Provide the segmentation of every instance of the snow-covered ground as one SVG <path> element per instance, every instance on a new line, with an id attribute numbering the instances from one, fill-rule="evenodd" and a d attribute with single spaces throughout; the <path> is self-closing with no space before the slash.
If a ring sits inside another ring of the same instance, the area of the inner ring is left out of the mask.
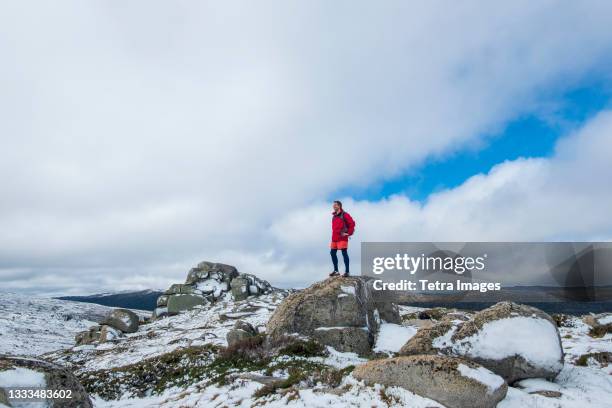
<path id="1" fill-rule="evenodd" d="M 4 292 L 0 292 L 0 354 L 6 354 L 28 356 L 34 356 L 59 349 L 63 349 L 74 346 L 74 338 L 76 333 L 87 329 L 101 320 L 113 308 L 95 304 L 69 301 Z M 149 314 L 148 312 L 136 311 L 141 315 Z"/>
<path id="2" fill-rule="evenodd" d="M 44 358 L 70 366 L 81 375 L 93 372 L 101 373 L 151 359 L 192 346 L 198 347 L 210 344 L 226 347 L 225 336 L 238 319 L 247 321 L 262 331 L 275 308 L 282 300 L 283 296 L 277 293 L 236 302 L 228 296 L 218 303 L 143 325 L 137 332 L 108 343 L 76 347 L 45 354 Z M 367 386 L 346 374 L 338 387 L 332 388 L 323 384 L 304 386 L 301 390 L 258 397 L 252 395 L 264 386 L 259 380 L 244 375 L 263 376 L 262 369 L 247 373 L 242 371 L 238 377 L 226 384 L 211 383 L 208 378 L 189 380 L 183 385 L 170 387 L 157 394 L 149 392 L 139 397 L 130 394 L 129 388 L 120 400 L 104 400 L 98 395 L 92 395 L 96 407 L 222 407 L 226 406 L 247 407 L 257 406 L 268 407 L 368 407 L 379 406 L 442 407 L 439 403 L 416 395 L 404 389 L 395 387 Z M 612 335 L 594 339 L 588 335 L 588 327 L 579 318 L 570 317 L 566 326 L 560 329 L 565 356 L 565 368 L 554 382 L 537 379 L 524 380 L 509 388 L 507 396 L 498 406 L 502 408 L 607 408 L 612 407 L 612 365 L 604 367 L 593 361 L 588 361 L 586 366 L 575 365 L 577 358 L 586 353 L 612 351 Z M 396 352 L 418 329 L 413 326 L 404 326 L 384 323 L 375 347 L 380 352 Z M 13 331 L 35 330 L 32 326 L 47 321 L 42 328 L 64 332 L 82 330 L 88 325 L 84 320 L 78 320 L 78 326 L 67 327 L 71 320 L 28 317 L 8 325 L 2 320 L 2 328 L 11 327 Z M 367 361 L 352 353 L 340 353 L 328 347 L 329 355 L 321 357 L 281 357 L 276 362 L 286 359 L 298 359 L 339 369 L 357 365 Z M 39 302 L 19 301 L 13 298 L 11 315 L 20 310 L 20 316 L 34 316 L 41 307 Z M 58 314 L 82 312 L 89 306 L 106 309 L 100 306 L 60 301 L 64 306 L 56 305 Z M 54 348 L 71 346 L 73 333 L 69 336 L 55 336 L 53 342 Z M 30 343 L 31 350 L 21 349 L 22 354 L 38 354 L 40 347 Z M 287 373 L 277 369 L 272 375 L 276 377 L 286 377 Z M 402 315 L 422 309 L 401 308 Z M 45 299 L 46 311 L 53 300 Z M 483 376 L 478 372 L 469 372 L 474 376 Z"/>

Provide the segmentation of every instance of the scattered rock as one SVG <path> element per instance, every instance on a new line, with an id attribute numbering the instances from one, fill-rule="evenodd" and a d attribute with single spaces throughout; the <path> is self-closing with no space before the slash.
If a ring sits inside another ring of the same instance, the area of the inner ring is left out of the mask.
<path id="1" fill-rule="evenodd" d="M 88 344 L 92 344 L 99 341 L 100 337 L 101 325 L 96 325 L 91 327 L 87 330 L 76 334 L 75 339 L 76 346 L 86 345 Z"/>
<path id="2" fill-rule="evenodd" d="M 137 331 L 139 324 L 139 320 L 138 316 L 133 311 L 126 309 L 118 308 L 111 311 L 102 322 L 103 325 L 107 325 L 117 329 L 125 333 L 133 333 Z"/>
<path id="3" fill-rule="evenodd" d="M 400 351 L 400 355 L 427 354 L 439 353 L 467 358 L 480 364 L 504 378 L 508 383 L 527 378 L 539 378 L 554 379 L 563 367 L 563 353 L 560 337 L 555 321 L 546 313 L 533 307 L 506 302 L 501 302 L 475 314 L 473 318 L 466 322 L 443 320 L 433 327 L 420 329 L 414 337 L 408 341 Z M 534 345 L 533 338 L 538 338 L 538 343 Z"/>
<path id="4" fill-rule="evenodd" d="M 371 290 L 367 278 L 359 277 L 333 277 L 317 283 L 304 290 L 294 293 L 286 298 L 277 308 L 267 324 L 267 332 L 272 338 L 294 333 L 310 336 L 314 336 L 317 329 L 328 330 L 330 333 L 316 333 L 318 337 L 328 345 L 341 347 L 346 351 L 362 352 L 363 341 L 359 340 L 349 342 L 346 338 L 346 333 L 361 333 L 349 328 L 357 328 L 367 335 L 370 350 L 381 321 L 381 314 L 378 307 L 384 307 L 386 317 L 394 322 L 399 322 L 400 318 L 397 309 L 386 305 L 378 305 L 372 301 Z M 352 350 L 353 345 L 358 349 Z"/>
<path id="5" fill-rule="evenodd" d="M 386 386 L 399 386 L 424 397 L 432 399 L 450 408 L 493 408 L 504 398 L 507 392 L 507 386 L 503 379 L 485 368 L 469 361 L 445 356 L 420 355 L 416 356 L 398 357 L 389 359 L 373 360 L 355 368 L 353 376 L 369 385 L 378 384 Z"/>
<path id="6" fill-rule="evenodd" d="M 532 394 L 539 395 L 546 397 L 551 398 L 559 398 L 563 395 L 561 392 L 550 390 L 539 390 L 537 391 L 533 391 L 528 394 Z"/>
<path id="7" fill-rule="evenodd" d="M 60 400 L 54 400 L 49 404 L 53 408 L 91 408 L 93 405 L 86 391 L 73 374 L 68 370 L 58 365 L 40 360 L 7 356 L 0 356 L 0 372 L 12 370 L 28 370 L 28 378 L 34 382 L 27 386 L 32 387 L 39 387 L 47 389 L 70 390 L 72 393 L 70 399 Z M 20 382 L 20 386 L 26 386 L 21 378 Z M 5 387 L 9 387 L 13 384 L 6 384 Z"/>
<path id="8" fill-rule="evenodd" d="M 557 314 L 552 314 L 551 317 L 558 327 L 573 327 L 572 318 L 571 316 L 565 314 L 559 313 L 555 313 Z"/>
<path id="9" fill-rule="evenodd" d="M 113 340 L 123 336 L 123 333 L 119 330 L 110 326 L 106 325 L 102 325 L 100 330 L 99 333 L 99 342 L 105 342 Z"/>
<path id="10" fill-rule="evenodd" d="M 588 315 L 583 317 L 583 322 L 590 326 L 591 328 L 589 332 L 589 336 L 596 338 L 600 338 L 604 336 L 608 333 L 612 333 L 612 313 L 603 313 L 595 315 L 597 314 Z"/>
<path id="11" fill-rule="evenodd" d="M 244 321 L 240 320 L 235 323 L 233 328 L 227 333 L 226 338 L 229 347 L 247 338 L 257 335 L 257 330 L 252 325 Z"/>

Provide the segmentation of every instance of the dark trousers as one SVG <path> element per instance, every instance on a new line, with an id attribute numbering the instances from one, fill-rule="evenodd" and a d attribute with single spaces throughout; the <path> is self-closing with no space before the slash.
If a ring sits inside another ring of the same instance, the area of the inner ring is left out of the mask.
<path id="1" fill-rule="evenodd" d="M 341 251 L 344 263 L 346 273 L 349 273 L 349 258 L 348 254 L 347 249 L 342 249 Z M 330 252 L 334 268 L 334 271 L 338 271 L 338 264 L 337 249 L 331 249 Z"/>

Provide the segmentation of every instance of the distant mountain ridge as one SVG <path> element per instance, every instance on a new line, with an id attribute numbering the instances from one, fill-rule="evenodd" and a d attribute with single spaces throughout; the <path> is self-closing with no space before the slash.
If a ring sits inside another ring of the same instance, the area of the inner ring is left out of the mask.
<path id="1" fill-rule="evenodd" d="M 119 307 L 123 308 L 145 310 L 150 311 L 154 310 L 156 306 L 157 298 L 165 292 L 161 290 L 149 290 L 135 291 L 124 291 L 112 293 L 103 293 L 90 295 L 76 296 L 68 296 L 56 297 L 56 299 L 90 303 L 113 307 Z"/>

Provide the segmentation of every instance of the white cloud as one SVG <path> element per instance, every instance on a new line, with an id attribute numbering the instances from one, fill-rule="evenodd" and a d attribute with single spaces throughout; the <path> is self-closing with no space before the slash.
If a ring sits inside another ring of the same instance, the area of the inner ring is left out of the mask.
<path id="1" fill-rule="evenodd" d="M 612 154 L 612 111 L 605 111 L 593 119 L 577 132 L 559 142 L 555 153 L 551 158 L 520 159 L 499 164 L 488 173 L 473 176 L 460 186 L 432 195 L 424 205 L 411 201 L 405 196 L 397 195 L 385 200 L 372 202 L 347 200 L 345 207 L 358 222 L 357 234 L 352 242 L 352 258 L 358 263 L 360 241 L 439 241 L 583 241 L 598 240 L 607 241 L 612 239 L 612 219 L 609 212 L 612 207 L 612 192 L 608 187 L 612 171 L 609 165 Z M 330 206 L 326 203 L 319 203 L 308 208 L 296 209 L 271 228 L 280 247 L 285 246 L 288 254 L 298 254 L 296 258 L 304 257 L 309 253 L 323 252 L 321 217 Z M 300 231 L 300 235 L 289 233 L 290 229 Z M 322 262 L 316 270 L 326 270 Z M 537 279 L 542 277 L 525 277 Z"/>
<path id="2" fill-rule="evenodd" d="M 110 289 L 126 284 L 126 270 L 154 286 L 183 276 L 187 262 L 208 258 L 237 263 L 228 254 L 243 259 L 245 271 L 258 273 L 276 283 L 310 281 L 313 268 L 326 262 L 327 253 L 313 254 L 326 227 L 327 205 L 316 205 L 341 186 L 364 186 L 414 167 L 431 155 L 442 155 L 479 142 L 482 133 L 500 128 L 517 115 L 534 112 L 586 78 L 601 77 L 609 70 L 612 55 L 611 4 L 579 3 L 559 7 L 556 2 L 498 4 L 430 2 L 419 5 L 397 2 L 382 4 L 302 3 L 237 4 L 132 2 L 123 6 L 77 2 L 48 5 L 5 4 L 0 15 L 1 84 L 0 171 L 6 176 L 0 182 L 0 277 L 16 269 L 30 271 L 29 282 L 10 277 L 4 288 L 36 287 L 51 267 L 61 272 L 61 287 Z M 566 167 L 540 160 L 505 164 L 486 177 L 472 179 L 458 189 L 437 195 L 423 208 L 401 196 L 378 203 L 353 203 L 360 220 L 376 219 L 375 228 L 364 221 L 360 234 L 382 238 L 453 234 L 461 239 L 529 235 L 537 238 L 567 233 L 559 224 L 551 233 L 556 212 L 544 214 L 539 224 L 520 230 L 528 193 L 516 178 L 531 177 L 529 184 L 546 183 L 565 168 L 571 181 L 574 166 L 595 166 L 587 159 L 564 159 L 562 151 L 555 160 L 572 162 Z M 82 281 L 83 269 L 105 275 L 95 286 Z M 495 225 L 500 210 L 505 217 L 517 217 L 521 222 Z M 584 227 L 583 234 L 604 233 L 593 221 Z M 476 214 L 489 223 L 468 228 Z M 577 196 L 571 203 L 597 205 Z M 398 228 L 389 214 L 405 219 Z M 569 208 L 555 201 L 558 211 Z M 554 200 L 530 203 L 545 206 Z M 439 219 L 449 219 L 448 230 Z"/>

